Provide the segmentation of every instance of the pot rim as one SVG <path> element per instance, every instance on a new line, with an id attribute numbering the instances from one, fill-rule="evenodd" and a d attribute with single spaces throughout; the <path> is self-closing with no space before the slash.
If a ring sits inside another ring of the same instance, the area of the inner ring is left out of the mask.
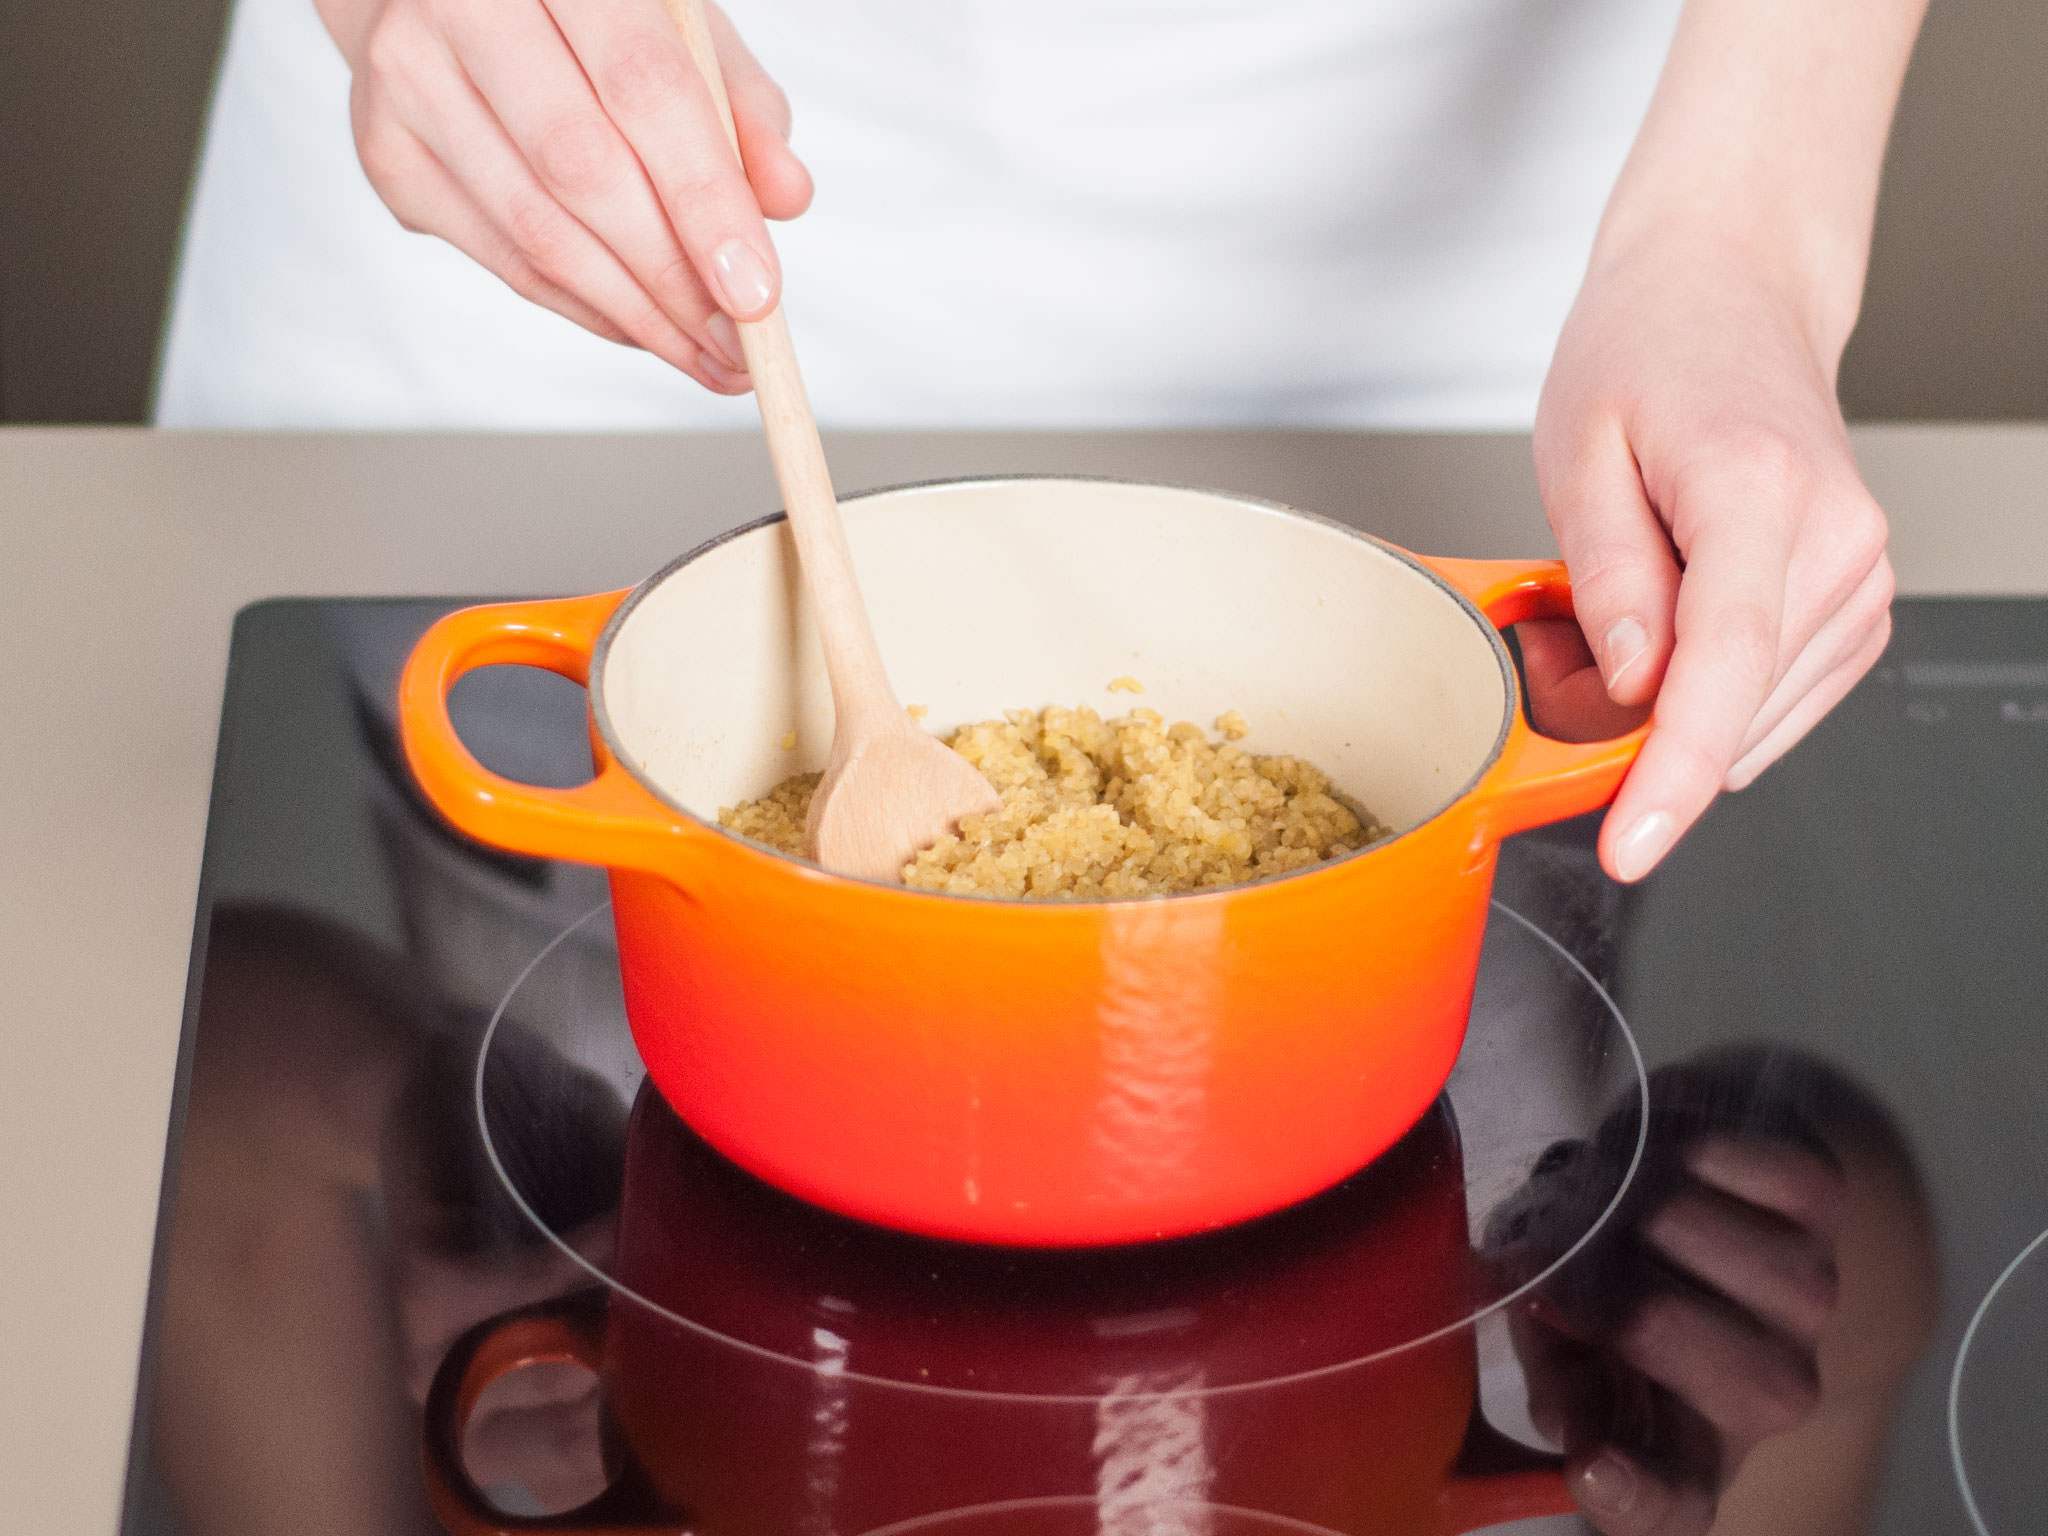
<path id="1" fill-rule="evenodd" d="M 673 575 L 727 544 L 788 520 L 781 509 L 712 536 L 643 579 L 622 599 L 605 624 L 591 653 L 587 689 L 592 718 L 605 749 L 657 803 L 748 853 L 786 865 L 801 876 L 916 898 L 1003 905 L 1045 911 L 1241 897 L 1272 887 L 1325 875 L 1388 848 L 1429 826 L 1472 793 L 1500 759 L 1521 705 L 1519 676 L 1501 634 L 1472 599 L 1412 552 L 1331 517 L 1270 499 L 1228 490 L 1117 476 L 1032 472 L 938 477 L 872 488 L 838 498 L 842 504 L 902 493 L 958 486 L 1026 485 L 1037 482 L 1123 486 L 1185 492 L 1231 501 L 1257 510 L 1319 525 L 1376 548 L 1436 587 L 1463 611 L 1489 644 L 1501 673 L 1505 700 L 1500 725 L 1486 756 L 1462 785 L 1423 820 L 1333 860 L 1241 885 L 1145 896 L 1045 899 L 932 891 L 838 873 L 752 841 L 686 807 L 650 779 L 624 750 L 605 700 L 604 675 L 613 643 L 641 602 Z"/>

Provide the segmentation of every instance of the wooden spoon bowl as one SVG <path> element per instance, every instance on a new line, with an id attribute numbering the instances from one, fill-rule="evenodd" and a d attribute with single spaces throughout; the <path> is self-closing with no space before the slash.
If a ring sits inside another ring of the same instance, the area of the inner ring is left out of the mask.
<path id="1" fill-rule="evenodd" d="M 848 730 L 842 710 L 836 718 L 832 747 L 808 816 L 806 836 L 813 857 L 828 870 L 900 882 L 904 867 L 923 849 L 956 830 L 961 817 L 998 811 L 1002 801 L 988 780 L 968 761 L 920 729 L 901 708 L 894 710 L 895 722 L 880 719 Z"/>

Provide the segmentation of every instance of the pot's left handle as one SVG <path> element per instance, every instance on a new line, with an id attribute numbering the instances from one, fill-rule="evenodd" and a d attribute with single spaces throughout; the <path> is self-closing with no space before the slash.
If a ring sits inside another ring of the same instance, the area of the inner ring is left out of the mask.
<path id="1" fill-rule="evenodd" d="M 464 674 L 483 666 L 507 664 L 540 667 L 587 686 L 593 649 L 625 591 L 585 597 L 478 606 L 445 615 L 424 634 L 407 660 L 400 682 L 400 732 L 406 760 L 427 798 L 458 830 L 496 847 L 542 858 L 669 871 L 694 830 L 652 797 L 609 753 L 597 747 L 598 774 L 586 784 L 563 790 L 520 783 L 487 770 L 458 738 L 448 711 L 448 693 Z"/>
<path id="2" fill-rule="evenodd" d="M 651 1502 L 623 1480 L 582 1507 L 555 1517 L 513 1516 L 496 1510 L 475 1486 L 463 1462 L 462 1448 L 471 1417 L 482 1394 L 494 1382 L 526 1366 L 554 1361 L 577 1363 L 596 1373 L 601 1369 L 606 1292 L 600 1286 L 552 1298 L 477 1324 L 455 1342 L 438 1368 L 424 1407 L 422 1449 L 426 1484 L 434 1515 L 452 1536 L 522 1536 L 543 1531 L 555 1536 L 692 1536 L 688 1522 L 653 1519 L 633 1507 Z"/>

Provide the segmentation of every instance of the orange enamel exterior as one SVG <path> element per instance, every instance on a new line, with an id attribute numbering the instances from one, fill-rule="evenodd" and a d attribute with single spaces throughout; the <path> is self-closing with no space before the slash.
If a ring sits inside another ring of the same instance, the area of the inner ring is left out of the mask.
<path id="1" fill-rule="evenodd" d="M 469 609 L 444 618 L 420 640 L 401 682 L 404 749 L 424 792 L 456 828 L 497 847 L 610 867 L 629 1021 L 652 1079 L 685 1120 L 734 1161 L 782 1188 L 843 1213 L 934 1236 L 1035 1246 L 1113 1243 L 1194 1232 L 1266 1213 L 1334 1184 L 1392 1145 L 1442 1090 L 1462 1043 L 1500 837 L 1595 808 L 1612 798 L 1642 738 L 1570 746 L 1532 733 L 1515 705 L 1500 747 L 1476 785 L 1437 816 L 1393 840 L 1311 872 L 1221 892 L 1128 902 L 1034 903 L 943 897 L 840 878 L 741 841 L 665 804 L 595 736 L 599 774 L 569 791 L 517 785 L 487 772 L 455 738 L 446 694 L 465 671 L 503 662 L 542 666 L 587 685 L 602 632 L 627 593 Z M 1564 569 L 1553 561 L 1425 561 L 1496 624 L 1571 613 Z"/>

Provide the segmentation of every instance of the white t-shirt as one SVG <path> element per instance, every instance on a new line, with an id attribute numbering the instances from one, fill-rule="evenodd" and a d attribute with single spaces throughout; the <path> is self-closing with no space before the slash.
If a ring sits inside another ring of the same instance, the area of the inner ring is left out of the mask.
<path id="1" fill-rule="evenodd" d="M 793 332 L 820 419 L 841 426 L 1122 426 L 1268 424 L 1416 427 L 1526 426 L 1608 191 L 1644 111 L 1676 19 L 1675 0 L 852 0 L 732 0 L 725 8 L 794 103 L 795 145 L 817 178 L 814 209 L 776 232 Z M 748 426 L 752 401 L 716 398 L 647 355 L 602 341 L 521 300 L 448 245 L 400 230 L 357 166 L 347 120 L 347 69 L 307 0 L 237 0 L 178 276 L 156 410 L 163 425 L 575 429 Z"/>

